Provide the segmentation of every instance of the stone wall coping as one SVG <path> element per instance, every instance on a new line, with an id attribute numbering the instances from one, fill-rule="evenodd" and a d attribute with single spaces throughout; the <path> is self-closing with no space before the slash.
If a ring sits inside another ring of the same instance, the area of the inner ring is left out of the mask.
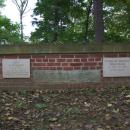
<path id="1" fill-rule="evenodd" d="M 0 52 L 1 56 L 3 54 L 44 54 L 63 53 L 67 54 L 68 53 L 107 53 L 112 52 L 110 53 L 123 52 L 130 52 L 130 43 L 111 43 L 97 44 L 93 44 L 95 43 L 85 45 L 74 43 L 76 44 L 72 43 L 74 44 L 25 44 L 5 45 L 1 45 L 0 48 Z"/>

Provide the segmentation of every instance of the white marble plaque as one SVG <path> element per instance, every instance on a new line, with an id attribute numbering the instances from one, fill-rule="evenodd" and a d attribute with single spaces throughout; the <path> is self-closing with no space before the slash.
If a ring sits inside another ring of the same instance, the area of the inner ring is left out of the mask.
<path id="1" fill-rule="evenodd" d="M 3 59 L 2 62 L 2 68 L 3 78 L 30 78 L 30 59 Z"/>
<path id="2" fill-rule="evenodd" d="M 127 58 L 123 57 L 125 58 L 105 58 L 104 56 L 103 61 L 103 77 L 130 77 L 130 58 L 126 57 Z"/>

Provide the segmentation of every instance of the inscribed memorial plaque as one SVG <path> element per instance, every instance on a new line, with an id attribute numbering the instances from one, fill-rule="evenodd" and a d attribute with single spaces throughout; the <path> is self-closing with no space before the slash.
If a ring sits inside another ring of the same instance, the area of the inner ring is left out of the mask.
<path id="1" fill-rule="evenodd" d="M 30 78 L 30 59 L 3 59 L 2 62 L 2 68 L 3 78 Z"/>
<path id="2" fill-rule="evenodd" d="M 103 77 L 129 77 L 130 75 L 130 58 L 126 57 L 127 58 L 123 57 L 125 58 L 103 58 Z"/>

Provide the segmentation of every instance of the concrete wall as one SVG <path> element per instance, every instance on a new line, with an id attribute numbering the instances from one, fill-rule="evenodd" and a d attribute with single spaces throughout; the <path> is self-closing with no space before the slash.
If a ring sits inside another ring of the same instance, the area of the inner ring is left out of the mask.
<path id="1" fill-rule="evenodd" d="M 124 53 L 124 48 L 119 47 L 120 49 L 115 51 L 112 47 L 112 51 L 106 49 L 105 51 L 101 50 L 100 50 L 92 49 L 94 47 L 90 47 L 92 52 L 85 50 L 83 46 L 81 49 L 81 45 L 77 51 L 78 52 L 71 51 L 71 47 L 70 52 L 64 53 L 66 52 L 64 48 L 63 48 L 59 51 L 54 50 L 50 49 L 51 50 L 50 52 L 48 48 L 48 54 L 45 47 L 45 53 L 44 51 L 44 46 L 43 46 L 41 51 L 41 48 L 34 46 L 36 47 L 31 47 L 30 52 L 28 48 L 31 46 L 23 46 L 21 47 L 17 46 L 13 46 L 11 50 L 11 46 L 3 46 L 0 50 L 1 50 L 0 57 L 0 88 L 17 88 L 15 89 L 24 88 L 28 89 L 33 88 L 56 88 L 77 87 L 88 87 L 92 86 L 97 87 L 101 87 L 105 85 L 113 84 L 117 85 L 118 84 L 129 84 L 130 82 L 130 77 L 123 77 L 113 78 L 115 77 L 108 78 L 104 78 L 102 74 L 103 70 L 103 57 L 130 57 L 130 53 L 128 50 Z M 2 69 L 2 59 L 21 59 L 24 58 L 30 59 L 31 73 L 31 77 L 26 79 L 7 79 L 3 78 Z M 61 50 L 64 49 L 63 53 Z M 38 54 L 38 50 L 39 48 L 39 52 Z"/>

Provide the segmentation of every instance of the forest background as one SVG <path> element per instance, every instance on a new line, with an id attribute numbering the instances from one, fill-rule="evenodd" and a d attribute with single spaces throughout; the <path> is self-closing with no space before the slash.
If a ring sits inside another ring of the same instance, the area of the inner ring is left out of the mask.
<path id="1" fill-rule="evenodd" d="M 130 42 L 130 1 L 128 0 L 71 0 L 37 0 L 35 7 L 33 11 L 33 16 L 32 25 L 36 27 L 35 31 L 31 32 L 31 36 L 27 38 L 24 34 L 23 30 L 24 24 L 23 26 L 23 21 L 19 23 L 14 23 L 8 18 L 0 13 L 0 44 L 8 44 L 21 43 L 28 42 L 33 44 L 36 43 L 56 43 L 54 42 L 61 43 L 81 43 L 85 44 L 95 42 L 95 43 L 118 42 Z M 20 0 L 22 1 L 20 4 L 19 0 L 12 0 L 18 9 L 21 18 L 22 18 L 21 13 L 19 9 L 23 9 L 23 14 L 26 13 L 26 7 L 29 0 Z M 0 0 L 0 8 L 3 8 L 5 0 Z M 18 2 L 17 4 L 14 1 Z"/>

